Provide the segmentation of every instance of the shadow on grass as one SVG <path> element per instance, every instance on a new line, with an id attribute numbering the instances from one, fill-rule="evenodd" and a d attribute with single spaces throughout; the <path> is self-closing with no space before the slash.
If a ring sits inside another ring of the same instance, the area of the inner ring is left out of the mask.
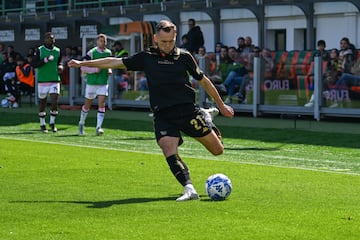
<path id="1" fill-rule="evenodd" d="M 118 138 L 116 139 L 118 140 L 155 140 L 155 137 L 120 137 Z"/>
<path id="2" fill-rule="evenodd" d="M 116 200 L 102 201 L 10 201 L 10 203 L 29 203 L 33 204 L 40 203 L 60 203 L 75 204 L 88 205 L 87 208 L 105 208 L 112 207 L 113 205 L 134 204 L 153 202 L 162 201 L 175 201 L 176 197 L 172 196 L 172 197 L 151 198 L 129 198 Z"/>
<path id="3" fill-rule="evenodd" d="M 11 136 L 12 135 L 27 135 L 36 134 L 40 132 L 40 130 L 30 130 L 26 131 L 22 131 L 10 132 L 5 132 L 7 133 L 2 132 L 0 135 L 5 135 L 3 136 L 7 135 Z"/>
<path id="4" fill-rule="evenodd" d="M 225 150 L 243 151 L 248 151 L 246 150 L 253 151 L 251 150 L 256 151 L 278 151 L 282 149 L 278 148 L 268 148 L 252 147 L 243 147 L 245 148 L 238 147 L 240 148 L 225 147 Z"/>
<path id="5" fill-rule="evenodd" d="M 82 137 L 84 136 L 79 136 L 79 134 L 65 134 L 63 135 L 56 135 L 55 137 L 59 138 L 74 137 Z"/>

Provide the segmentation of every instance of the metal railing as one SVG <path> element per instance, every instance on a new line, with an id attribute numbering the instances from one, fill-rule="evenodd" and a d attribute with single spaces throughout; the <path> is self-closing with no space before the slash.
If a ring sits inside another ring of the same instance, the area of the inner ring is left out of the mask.
<path id="1" fill-rule="evenodd" d="M 300 116 L 312 116 L 315 120 L 320 121 L 325 116 L 347 117 L 360 118 L 360 108 L 330 108 L 325 106 L 321 100 L 322 90 L 322 66 L 320 57 L 315 57 L 315 62 L 314 89 L 315 99 L 314 106 L 310 107 L 285 105 L 270 105 L 263 101 L 266 94 L 267 94 L 262 87 L 264 80 L 264 75 L 261 74 L 263 67 L 263 63 L 261 58 L 255 56 L 254 61 L 254 79 L 251 98 L 249 104 L 231 104 L 236 112 L 245 112 L 252 113 L 253 117 L 258 117 L 264 114 L 274 114 Z M 71 106 L 82 103 L 83 99 L 81 92 L 83 92 L 84 86 L 84 81 L 79 81 L 79 69 L 70 68 L 70 76 L 69 95 L 63 99 L 65 104 L 69 104 Z M 112 76 L 109 77 L 109 95 L 107 104 L 111 110 L 115 106 L 141 108 L 149 108 L 149 103 L 148 99 L 144 101 L 137 101 L 133 99 L 117 99 L 114 95 L 116 85 Z M 203 89 L 200 86 L 197 100 L 200 106 L 205 106 L 207 102 L 206 95 Z M 205 67 L 204 63 L 205 59 L 200 59 L 199 66 Z"/>

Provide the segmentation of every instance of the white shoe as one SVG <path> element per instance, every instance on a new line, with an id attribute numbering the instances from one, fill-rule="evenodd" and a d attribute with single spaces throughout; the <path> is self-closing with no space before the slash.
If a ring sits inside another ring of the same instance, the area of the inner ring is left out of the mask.
<path id="1" fill-rule="evenodd" d="M 96 127 L 96 135 L 99 136 L 103 135 L 104 131 L 102 128 L 98 127 L 97 129 Z"/>
<path id="2" fill-rule="evenodd" d="M 331 108 L 335 108 L 339 107 L 339 106 L 338 102 L 334 102 L 333 104 L 328 107 Z"/>
<path id="3" fill-rule="evenodd" d="M 141 95 L 134 100 L 137 101 L 146 100 L 147 97 L 143 95 Z"/>
<path id="4" fill-rule="evenodd" d="M 313 107 L 314 105 L 315 98 L 314 94 L 312 94 L 310 99 L 309 102 L 304 105 L 304 107 Z"/>
<path id="5" fill-rule="evenodd" d="M 79 129 L 78 127 L 79 131 L 79 136 L 84 136 L 85 134 L 84 128 L 84 124 L 79 123 Z"/>
<path id="6" fill-rule="evenodd" d="M 219 114 L 219 110 L 215 107 L 211 107 L 207 109 L 203 108 L 200 109 L 206 114 L 206 120 L 211 120 L 212 122 L 214 118 Z M 211 119 L 208 119 L 209 118 Z"/>
<path id="7" fill-rule="evenodd" d="M 309 102 L 305 104 L 304 107 L 313 107 L 314 106 L 314 102 Z"/>
<path id="8" fill-rule="evenodd" d="M 199 199 L 199 196 L 195 189 L 193 187 L 189 187 L 185 186 L 185 190 L 184 194 L 180 197 L 175 200 L 178 202 L 191 200 L 195 200 Z"/>

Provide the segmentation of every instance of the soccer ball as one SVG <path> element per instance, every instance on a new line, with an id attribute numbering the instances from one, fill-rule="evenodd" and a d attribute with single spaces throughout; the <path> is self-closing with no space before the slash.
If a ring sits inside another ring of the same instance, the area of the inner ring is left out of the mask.
<path id="1" fill-rule="evenodd" d="M 207 194 L 212 200 L 219 201 L 224 200 L 230 196 L 232 189 L 232 185 L 231 181 L 226 175 L 219 173 L 217 174 L 211 175 L 206 181 L 205 186 Z"/>
<path id="2" fill-rule="evenodd" d="M 4 108 L 9 108 L 10 104 L 9 100 L 6 98 L 5 98 L 1 100 L 1 106 Z"/>

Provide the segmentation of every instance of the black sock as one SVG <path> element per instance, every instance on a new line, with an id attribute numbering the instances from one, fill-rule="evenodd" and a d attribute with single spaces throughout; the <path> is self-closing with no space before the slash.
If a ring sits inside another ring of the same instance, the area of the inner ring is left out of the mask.
<path id="1" fill-rule="evenodd" d="M 192 183 L 190 178 L 189 171 L 187 166 L 181 159 L 177 154 L 175 154 L 166 158 L 166 159 L 171 170 L 174 176 L 175 176 L 179 183 L 183 185 L 184 187 L 186 184 L 190 184 Z"/>

